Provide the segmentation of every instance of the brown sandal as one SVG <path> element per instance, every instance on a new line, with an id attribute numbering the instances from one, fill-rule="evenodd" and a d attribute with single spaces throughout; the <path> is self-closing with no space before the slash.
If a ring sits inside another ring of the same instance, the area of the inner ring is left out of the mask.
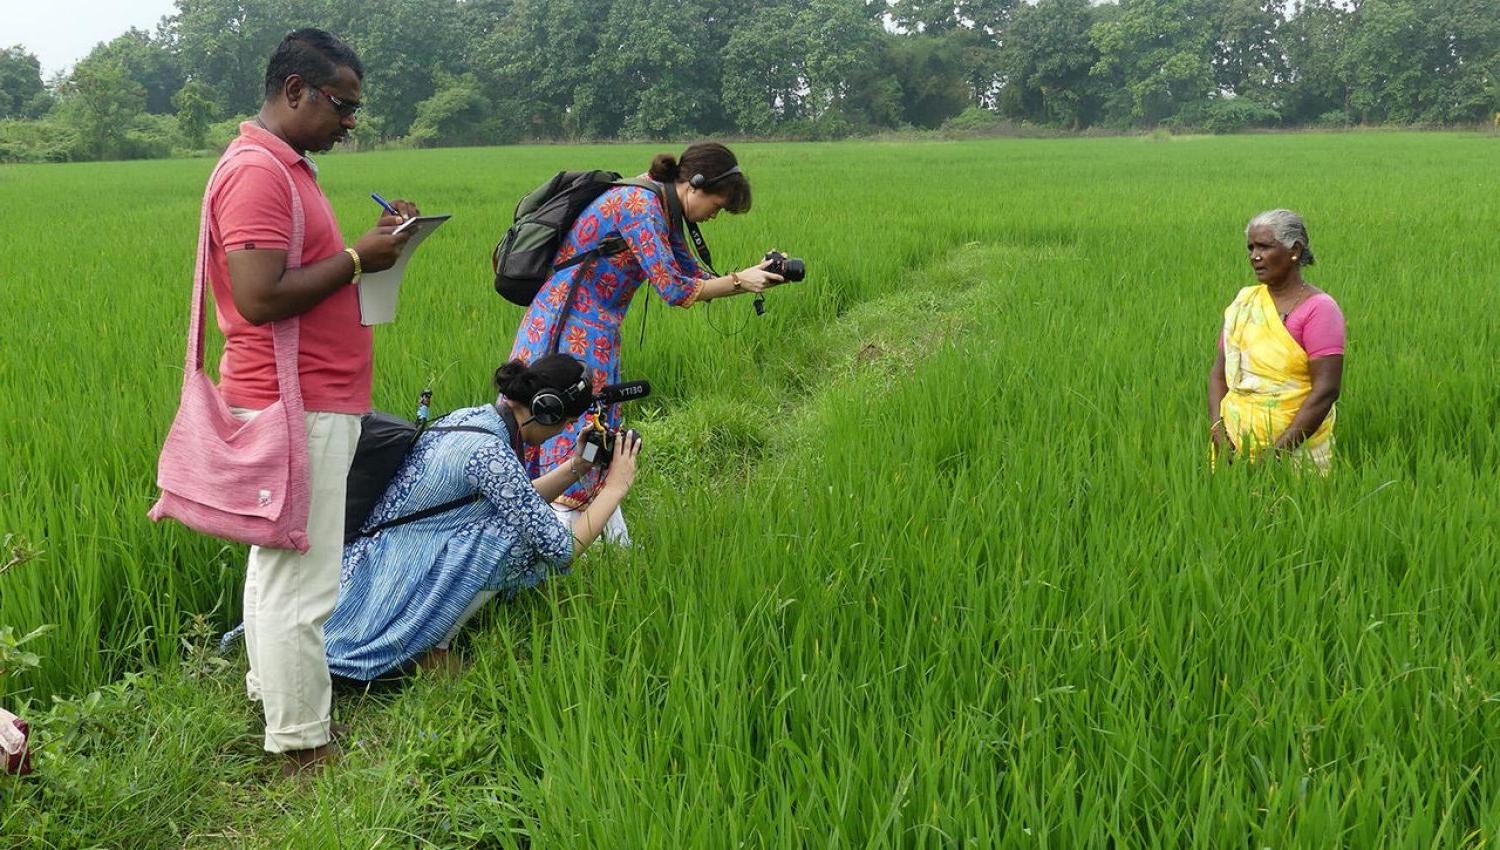
<path id="1" fill-rule="evenodd" d="M 315 747 L 289 751 L 282 753 L 281 775 L 288 778 L 304 774 L 314 774 L 339 760 L 343 751 L 337 742 L 331 740 L 329 743 Z"/>

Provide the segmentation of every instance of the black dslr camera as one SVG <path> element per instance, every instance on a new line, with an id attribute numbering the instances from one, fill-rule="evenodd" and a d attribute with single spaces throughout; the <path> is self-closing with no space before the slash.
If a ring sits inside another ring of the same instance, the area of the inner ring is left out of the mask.
<path id="1" fill-rule="evenodd" d="M 802 258 L 789 257 L 783 252 L 772 250 L 764 255 L 763 261 L 771 261 L 766 270 L 781 277 L 787 282 L 799 282 L 805 280 L 805 264 Z"/>
<path id="2" fill-rule="evenodd" d="M 598 417 L 593 417 L 581 435 L 582 445 L 579 454 L 584 461 L 601 468 L 607 467 L 613 458 L 616 440 L 623 434 L 633 435 L 638 438 L 638 433 L 632 429 L 611 429 L 605 426 Z"/>
<path id="3" fill-rule="evenodd" d="M 606 426 L 602 419 L 603 410 L 608 405 L 645 398 L 651 393 L 650 384 L 646 381 L 632 381 L 604 386 L 593 398 L 587 423 L 580 435 L 581 447 L 578 454 L 585 461 L 601 468 L 607 467 L 613 458 L 615 442 L 622 433 L 639 436 L 633 429 L 613 429 Z"/>

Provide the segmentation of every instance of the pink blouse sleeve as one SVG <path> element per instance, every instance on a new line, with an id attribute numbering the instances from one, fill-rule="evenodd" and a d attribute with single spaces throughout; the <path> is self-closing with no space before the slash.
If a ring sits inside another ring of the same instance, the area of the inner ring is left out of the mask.
<path id="1" fill-rule="evenodd" d="M 1346 341 L 1346 328 L 1345 319 L 1339 307 L 1332 297 L 1325 294 L 1320 294 L 1308 300 L 1306 317 L 1302 325 L 1301 343 L 1309 358 L 1327 357 L 1344 354 Z"/>

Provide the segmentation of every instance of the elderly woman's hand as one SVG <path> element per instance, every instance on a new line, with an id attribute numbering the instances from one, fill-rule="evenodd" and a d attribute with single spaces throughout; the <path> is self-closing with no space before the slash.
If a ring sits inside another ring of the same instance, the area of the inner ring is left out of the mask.
<path id="1" fill-rule="evenodd" d="M 1233 464 L 1235 447 L 1229 438 L 1222 419 L 1218 419 L 1211 427 L 1211 439 L 1214 451 L 1216 457 L 1221 458 L 1228 464 Z"/>
<path id="2" fill-rule="evenodd" d="M 641 446 L 641 440 L 639 434 L 633 430 L 622 430 L 615 441 L 614 452 L 603 486 L 606 490 L 612 488 L 622 497 L 632 487 L 637 467 L 637 459 Z"/>

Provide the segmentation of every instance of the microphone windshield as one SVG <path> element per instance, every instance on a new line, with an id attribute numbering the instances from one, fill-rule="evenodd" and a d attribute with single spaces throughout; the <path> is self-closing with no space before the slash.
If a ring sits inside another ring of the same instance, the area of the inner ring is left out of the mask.
<path id="1" fill-rule="evenodd" d="M 639 380 L 608 385 L 600 389 L 594 398 L 597 402 L 608 405 L 628 401 L 640 400 L 650 395 L 651 389 L 649 381 Z"/>

